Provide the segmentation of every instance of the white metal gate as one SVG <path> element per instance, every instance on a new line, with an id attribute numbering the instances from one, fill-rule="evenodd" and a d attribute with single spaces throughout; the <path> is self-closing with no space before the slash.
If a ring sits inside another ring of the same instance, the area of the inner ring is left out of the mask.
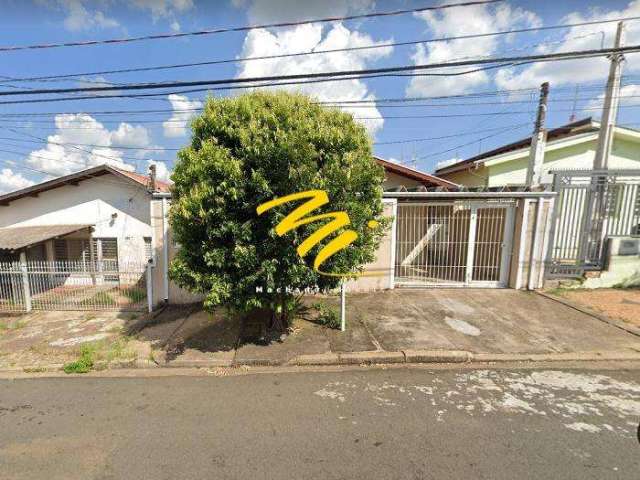
<path id="1" fill-rule="evenodd" d="M 463 287 L 503 287 L 507 286 L 510 256 L 514 225 L 514 202 L 483 202 L 463 201 L 435 202 L 421 203 L 399 203 L 397 207 L 396 228 L 395 285 L 402 286 Z"/>
<path id="2" fill-rule="evenodd" d="M 33 310 L 128 310 L 139 311 L 148 310 L 152 284 L 150 280 L 151 272 L 149 264 L 139 262 L 125 263 L 118 263 L 111 261 L 28 261 L 24 263 L 16 262 L 0 263 L 0 312 L 27 312 Z"/>

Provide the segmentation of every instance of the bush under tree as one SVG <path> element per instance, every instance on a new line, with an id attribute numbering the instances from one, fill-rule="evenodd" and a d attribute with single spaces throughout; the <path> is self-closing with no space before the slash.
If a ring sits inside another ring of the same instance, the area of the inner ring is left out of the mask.
<path id="1" fill-rule="evenodd" d="M 374 259 L 377 246 L 388 222 L 382 216 L 382 183 L 385 171 L 372 158 L 371 143 L 365 128 L 350 115 L 337 109 L 323 107 L 302 94 L 260 92 L 227 99 L 208 99 L 202 114 L 193 120 L 191 144 L 180 151 L 172 178 L 174 182 L 170 218 L 173 234 L 180 247 L 170 267 L 170 275 L 179 285 L 193 292 L 205 294 L 204 307 L 210 310 L 219 306 L 227 306 L 241 312 L 262 308 L 270 312 L 270 327 L 279 330 L 288 327 L 288 314 L 295 297 L 285 289 L 332 288 L 339 286 L 340 278 L 323 276 L 313 270 L 313 260 L 317 251 L 339 232 L 326 239 L 302 259 L 297 253 L 295 247 L 326 222 L 320 221 L 300 227 L 280 237 L 274 231 L 275 226 L 302 201 L 277 207 L 259 216 L 256 212 L 256 206 L 272 199 L 307 190 L 325 190 L 331 202 L 310 215 L 338 211 L 347 211 L 351 221 L 349 228 L 358 232 L 358 239 L 348 247 L 332 256 L 322 266 L 325 272 L 355 272 Z M 381 223 L 375 230 L 366 226 L 371 219 Z"/>

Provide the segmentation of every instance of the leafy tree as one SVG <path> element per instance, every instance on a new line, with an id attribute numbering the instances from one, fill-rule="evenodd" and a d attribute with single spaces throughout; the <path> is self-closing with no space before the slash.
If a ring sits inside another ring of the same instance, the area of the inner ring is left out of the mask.
<path id="1" fill-rule="evenodd" d="M 339 278 L 320 275 L 312 269 L 315 253 L 339 232 L 328 238 L 301 259 L 295 248 L 326 221 L 318 221 L 298 228 L 278 238 L 273 228 L 302 201 L 278 206 L 259 216 L 256 212 L 256 206 L 272 199 L 307 190 L 318 189 L 328 192 L 330 203 L 311 214 L 346 211 L 351 221 L 349 227 L 358 233 L 358 239 L 348 247 L 332 256 L 322 266 L 325 272 L 355 272 L 372 259 L 388 220 L 381 217 L 383 169 L 373 160 L 370 140 L 364 128 L 353 120 L 352 116 L 337 109 L 322 107 L 303 94 L 277 93 L 254 93 L 227 99 L 208 99 L 202 115 L 192 121 L 192 144 L 180 151 L 172 178 L 174 182 L 170 219 L 175 239 L 181 246 L 170 268 L 171 277 L 181 286 L 193 292 L 206 294 L 204 305 L 207 310 L 224 304 L 244 313 L 258 307 L 271 310 L 271 328 L 280 329 L 288 326 L 288 313 L 294 301 L 294 295 L 285 289 L 334 288 L 339 285 Z M 370 220 L 380 221 L 380 227 L 371 230 L 367 225 Z"/>

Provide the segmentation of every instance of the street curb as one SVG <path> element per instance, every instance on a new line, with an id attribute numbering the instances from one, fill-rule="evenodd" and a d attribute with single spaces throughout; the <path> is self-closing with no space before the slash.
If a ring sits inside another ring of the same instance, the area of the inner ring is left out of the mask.
<path id="1" fill-rule="evenodd" d="M 557 302 L 594 318 L 615 327 L 640 337 L 640 328 L 629 325 L 623 321 L 610 318 L 604 315 L 565 299 L 558 297 L 539 291 L 534 291 L 539 295 Z"/>
<path id="2" fill-rule="evenodd" d="M 546 353 L 474 353 L 467 351 L 445 350 L 408 350 L 395 352 L 383 351 L 372 351 L 341 353 L 331 353 L 300 355 L 288 361 L 265 359 L 250 359 L 238 362 L 214 360 L 172 362 L 168 364 L 159 364 L 143 359 L 97 364 L 96 371 L 129 369 L 148 370 L 167 370 L 183 368 L 229 368 L 246 367 L 339 366 L 401 364 L 411 365 L 422 364 L 488 363 L 525 362 L 529 363 L 562 362 L 625 361 L 640 361 L 640 352 L 598 351 L 586 352 Z M 0 376 L 6 374 L 25 373 L 29 374 L 62 372 L 62 363 L 29 367 L 13 367 L 0 370 Z"/>
<path id="3" fill-rule="evenodd" d="M 311 355 L 299 355 L 286 364 L 290 366 L 315 366 L 400 363 L 411 364 L 438 363 L 475 363 L 498 362 L 538 362 L 603 361 L 640 361 L 640 353 L 631 353 L 612 351 L 549 353 L 473 353 L 468 351 L 428 350 L 407 350 L 398 352 L 375 351 L 371 352 L 358 352 L 339 354 L 332 353 Z"/>
<path id="4" fill-rule="evenodd" d="M 458 351 L 454 350 L 450 351 L 436 350 L 405 350 L 406 363 L 461 363 L 470 362 L 473 358 L 473 353 L 466 351 Z"/>
<path id="5" fill-rule="evenodd" d="M 338 354 L 339 364 L 344 365 L 374 364 L 406 363 L 406 357 L 402 351 L 397 352 L 385 351 L 365 351 L 363 352 L 347 352 Z"/>

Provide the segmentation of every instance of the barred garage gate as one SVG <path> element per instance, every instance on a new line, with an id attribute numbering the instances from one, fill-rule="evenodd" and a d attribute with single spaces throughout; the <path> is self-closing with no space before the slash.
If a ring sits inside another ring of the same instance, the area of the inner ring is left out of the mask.
<path id="1" fill-rule="evenodd" d="M 507 286 L 511 247 L 514 228 L 514 200 L 479 201 L 471 200 L 455 200 L 451 201 L 398 202 L 396 217 L 396 237 L 394 275 L 397 287 L 478 287 L 499 288 Z"/>

